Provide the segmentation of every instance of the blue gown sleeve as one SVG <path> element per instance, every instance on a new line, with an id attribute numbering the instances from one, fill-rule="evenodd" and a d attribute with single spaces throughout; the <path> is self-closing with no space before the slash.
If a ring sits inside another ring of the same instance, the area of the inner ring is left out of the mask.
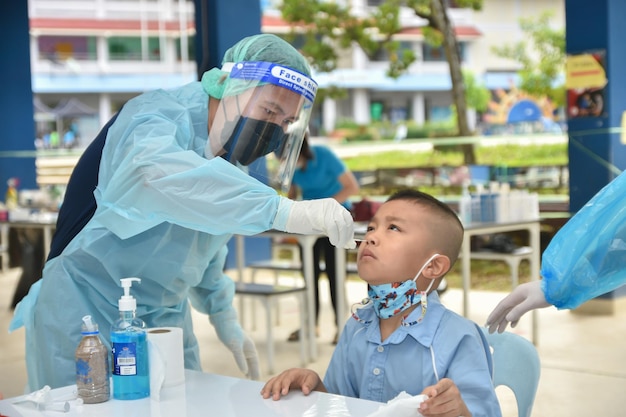
<path id="1" fill-rule="evenodd" d="M 199 312 L 211 315 L 233 308 L 232 302 L 235 292 L 234 281 L 223 273 L 223 267 L 227 252 L 227 248 L 223 247 L 218 255 L 210 264 L 206 270 L 200 283 L 189 290 L 189 299 L 193 307 Z"/>
<path id="2" fill-rule="evenodd" d="M 626 194 L 626 174 L 622 173 L 599 192 L 559 230 L 543 253 L 541 272 L 542 279 L 541 284 L 547 301 L 560 309 L 575 308 L 586 301 L 615 289 L 626 282 L 626 209 L 626 205 L 621 198 Z"/>
<path id="3" fill-rule="evenodd" d="M 116 122 L 110 127 L 103 153 L 98 183 L 95 193 L 97 207 L 95 219 L 122 239 L 131 237 L 164 222 L 211 234 L 256 234 L 271 228 L 282 198 L 270 187 L 253 178 L 221 158 L 206 159 L 203 155 L 208 129 L 207 125 L 208 113 L 206 94 L 196 92 L 187 97 L 175 97 L 162 90 L 144 94 L 138 100 L 130 100 L 121 111 Z"/>

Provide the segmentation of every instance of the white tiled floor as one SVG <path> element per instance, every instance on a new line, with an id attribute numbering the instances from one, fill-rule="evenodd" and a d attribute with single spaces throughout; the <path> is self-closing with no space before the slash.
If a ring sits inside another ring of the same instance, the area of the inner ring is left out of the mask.
<path id="1" fill-rule="evenodd" d="M 621 417 L 626 412 L 626 312 L 610 316 L 585 316 L 551 308 L 539 311 L 539 332 L 538 349 L 542 363 L 541 380 L 533 412 L 534 417 L 571 417 L 586 416 Z M 0 275 L 0 391 L 7 397 L 21 394 L 26 380 L 24 357 L 24 329 L 8 334 L 7 330 L 12 314 L 8 306 L 21 269 L 13 269 Z M 200 343 L 204 371 L 241 377 L 229 351 L 220 344 L 206 316 L 194 315 L 194 327 Z M 280 303 L 280 324 L 274 324 L 276 368 L 280 370 L 300 365 L 299 344 L 285 341 L 290 332 L 298 327 L 298 307 L 294 297 L 286 297 Z M 318 360 L 308 366 L 323 374 L 334 348 L 330 343 L 335 332 L 324 279 L 322 293 L 321 334 L 318 340 Z M 246 327 L 257 345 L 261 360 L 263 379 L 270 377 L 265 370 L 267 366 L 264 317 L 257 302 L 253 305 L 246 303 Z M 470 318 L 482 324 L 489 312 L 505 293 L 472 291 Z M 497 391 L 505 417 L 515 417 L 517 413 L 512 392 L 501 386 Z M 462 295 L 460 290 L 451 289 L 442 296 L 443 303 L 455 311 L 460 311 Z M 349 282 L 347 291 L 350 304 L 364 297 L 364 288 L 361 282 Z M 530 320 L 526 316 L 515 331 L 525 336 L 530 333 Z M 252 331 L 249 314 L 253 310 L 257 318 L 257 329 Z"/>

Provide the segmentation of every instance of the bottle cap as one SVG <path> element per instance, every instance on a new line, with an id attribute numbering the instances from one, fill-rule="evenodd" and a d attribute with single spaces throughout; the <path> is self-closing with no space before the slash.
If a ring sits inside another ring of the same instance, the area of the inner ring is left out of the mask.
<path id="1" fill-rule="evenodd" d="M 95 322 L 92 321 L 92 319 L 91 315 L 85 315 L 82 319 L 83 322 L 82 329 L 81 333 L 84 335 L 91 334 L 97 334 L 99 333 L 98 326 Z"/>
<path id="2" fill-rule="evenodd" d="M 130 295 L 130 289 L 133 281 L 141 282 L 140 278 L 133 277 L 131 278 L 124 278 L 120 280 L 124 291 L 124 295 L 120 298 L 118 303 L 119 307 L 119 311 L 136 311 L 136 301 L 134 297 Z"/>

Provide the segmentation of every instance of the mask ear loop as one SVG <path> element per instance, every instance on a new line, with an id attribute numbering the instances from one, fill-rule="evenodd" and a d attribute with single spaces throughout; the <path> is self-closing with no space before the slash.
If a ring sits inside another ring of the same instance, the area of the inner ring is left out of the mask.
<path id="1" fill-rule="evenodd" d="M 428 300 L 427 296 L 433 285 L 435 280 L 431 279 L 428 287 L 426 290 L 420 291 L 420 300 L 421 314 L 419 318 L 415 321 L 409 323 L 401 322 L 405 326 L 409 326 L 423 322 L 427 309 L 428 305 Z M 419 276 L 422 272 L 436 257 L 440 256 L 440 254 L 436 253 L 430 257 L 419 270 L 414 279 L 415 282 Z"/>
<path id="2" fill-rule="evenodd" d="M 359 317 L 357 313 L 359 307 L 364 307 L 373 303 L 371 299 L 367 298 L 364 298 L 360 303 L 356 303 L 352 305 L 351 310 L 351 314 L 352 318 L 363 324 L 369 324 L 373 321 L 369 320 L 364 320 Z"/>
<path id="3" fill-rule="evenodd" d="M 433 285 L 435 280 L 431 278 L 430 282 L 431 281 L 428 287 L 425 291 L 421 291 L 420 294 L 421 316 L 417 321 L 418 323 L 422 321 L 425 316 L 427 310 L 428 304 L 428 293 L 431 289 Z"/>

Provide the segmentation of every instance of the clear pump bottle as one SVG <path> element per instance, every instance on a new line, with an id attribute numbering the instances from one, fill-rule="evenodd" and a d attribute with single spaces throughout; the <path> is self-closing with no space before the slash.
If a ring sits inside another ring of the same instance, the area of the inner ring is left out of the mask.
<path id="1" fill-rule="evenodd" d="M 149 366 L 148 358 L 146 326 L 142 319 L 136 317 L 136 299 L 130 295 L 130 289 L 133 281 L 141 282 L 140 278 L 125 278 L 120 280 L 125 294 L 119 300 L 119 308 L 120 318 L 112 324 L 111 333 L 112 354 L 113 362 L 113 398 L 123 400 L 128 400 L 144 398 L 150 396 Z"/>
<path id="2" fill-rule="evenodd" d="M 97 324 L 93 322 L 90 315 L 83 316 L 82 333 L 82 338 L 75 352 L 76 374 L 77 393 L 79 398 L 81 398 L 85 404 L 93 404 L 107 401 L 110 397 L 110 382 L 109 353 L 106 347 L 100 339 L 100 335 Z"/>

